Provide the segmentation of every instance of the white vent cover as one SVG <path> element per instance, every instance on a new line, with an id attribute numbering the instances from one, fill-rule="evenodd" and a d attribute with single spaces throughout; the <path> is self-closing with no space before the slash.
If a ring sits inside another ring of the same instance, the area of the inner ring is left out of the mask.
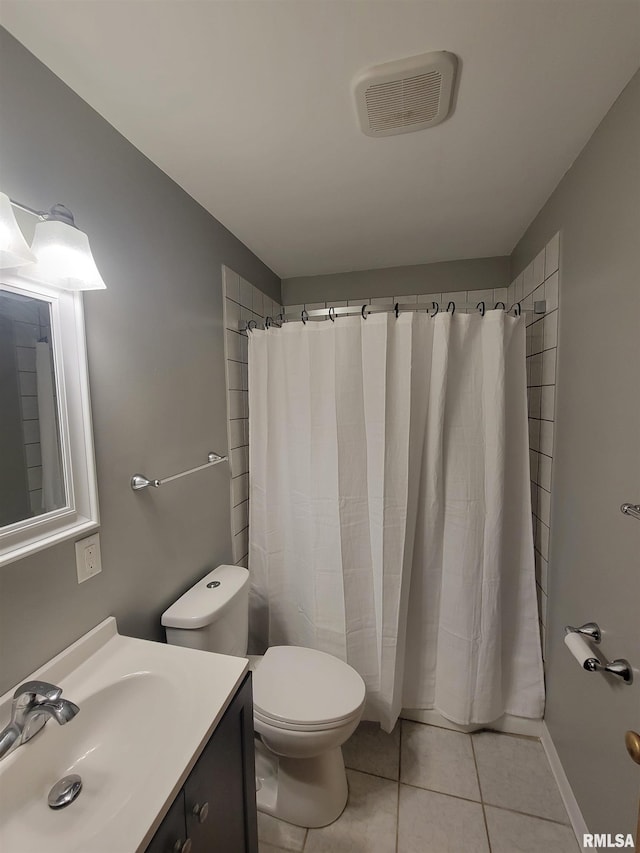
<path id="1" fill-rule="evenodd" d="M 354 90 L 358 115 L 363 133 L 373 137 L 380 137 L 416 131 L 439 124 L 448 116 L 451 106 L 457 60 L 454 54 L 442 50 L 374 66 L 363 73 L 356 79 Z"/>

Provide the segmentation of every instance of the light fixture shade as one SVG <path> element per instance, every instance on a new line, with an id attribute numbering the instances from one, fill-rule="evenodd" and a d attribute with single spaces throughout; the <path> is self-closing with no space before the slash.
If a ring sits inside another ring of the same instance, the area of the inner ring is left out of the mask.
<path id="1" fill-rule="evenodd" d="M 106 285 L 100 275 L 91 252 L 87 235 L 73 226 L 57 220 L 48 220 L 37 223 L 31 249 L 37 261 L 32 273 L 38 278 L 44 279 L 62 289 L 77 291 L 105 289 Z"/>
<path id="2" fill-rule="evenodd" d="M 17 223 L 9 197 L 4 193 L 0 192 L 0 268 L 15 268 L 34 262 L 35 258 L 28 245 Z"/>

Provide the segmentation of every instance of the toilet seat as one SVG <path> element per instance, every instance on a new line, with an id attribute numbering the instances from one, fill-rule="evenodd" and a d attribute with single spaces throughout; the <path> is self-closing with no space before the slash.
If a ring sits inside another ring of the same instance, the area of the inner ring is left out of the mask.
<path id="1" fill-rule="evenodd" d="M 295 731 L 320 731 L 340 727 L 361 712 L 365 697 L 365 685 L 359 674 L 347 664 L 331 655 L 312 649 L 290 646 L 275 646 L 269 648 L 254 673 L 253 686 L 254 716 L 256 720 L 277 728 Z"/>
<path id="2" fill-rule="evenodd" d="M 354 713 L 336 721 L 311 724 L 302 724 L 298 722 L 284 721 L 269 716 L 256 710 L 254 705 L 254 721 L 260 723 L 280 729 L 294 732 L 315 732 L 326 731 L 339 728 L 351 721 L 354 717 L 359 716 L 361 709 L 357 709 Z"/>

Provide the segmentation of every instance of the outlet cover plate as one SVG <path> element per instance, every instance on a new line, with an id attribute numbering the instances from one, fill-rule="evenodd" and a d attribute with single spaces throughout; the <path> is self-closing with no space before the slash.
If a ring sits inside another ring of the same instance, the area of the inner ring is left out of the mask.
<path id="1" fill-rule="evenodd" d="M 102 571 L 101 560 L 99 534 L 95 533 L 76 542 L 75 545 L 78 583 L 81 583 L 94 576 Z"/>

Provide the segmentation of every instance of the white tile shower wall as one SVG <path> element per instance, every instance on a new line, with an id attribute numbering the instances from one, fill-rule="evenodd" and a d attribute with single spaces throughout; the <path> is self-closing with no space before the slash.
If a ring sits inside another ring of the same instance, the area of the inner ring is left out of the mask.
<path id="1" fill-rule="evenodd" d="M 531 309 L 535 301 L 546 300 L 546 312 L 544 316 L 527 315 L 527 372 L 532 510 L 536 573 L 541 638 L 544 655 L 547 616 L 549 565 L 549 545 L 551 517 L 552 481 L 554 446 L 556 371 L 558 332 L 560 262 L 560 235 L 558 232 L 507 289 L 509 303 L 520 301 L 523 307 Z"/>
<path id="2" fill-rule="evenodd" d="M 222 270 L 225 337 L 225 351 L 228 443 L 231 474 L 231 485 L 230 492 L 233 559 L 236 564 L 248 567 L 249 486 L 248 372 L 248 345 L 247 332 L 239 330 L 239 324 L 253 319 L 257 321 L 263 320 L 265 316 L 273 316 L 281 312 L 282 307 L 226 266 Z"/>

